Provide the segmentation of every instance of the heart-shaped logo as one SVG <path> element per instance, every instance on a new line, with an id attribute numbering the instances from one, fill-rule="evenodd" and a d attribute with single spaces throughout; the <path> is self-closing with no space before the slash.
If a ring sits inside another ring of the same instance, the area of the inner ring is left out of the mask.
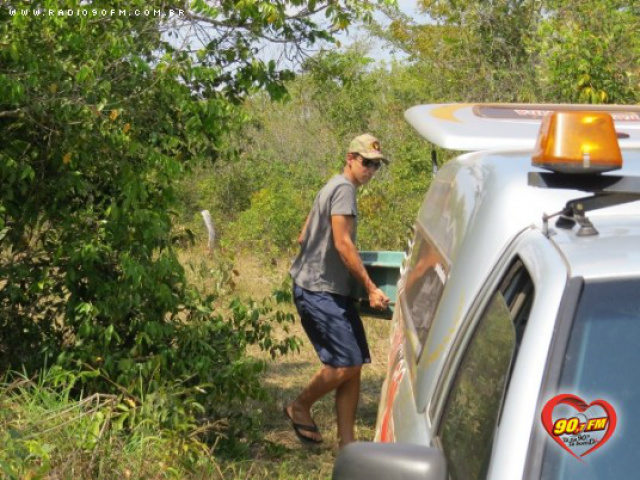
<path id="1" fill-rule="evenodd" d="M 603 400 L 599 399 L 588 404 L 580 398 L 571 394 L 561 394 L 554 397 L 545 404 L 541 416 L 542 424 L 552 439 L 573 456 L 579 460 L 603 446 L 611 437 L 615 431 L 617 420 L 616 412 L 612 405 Z"/>

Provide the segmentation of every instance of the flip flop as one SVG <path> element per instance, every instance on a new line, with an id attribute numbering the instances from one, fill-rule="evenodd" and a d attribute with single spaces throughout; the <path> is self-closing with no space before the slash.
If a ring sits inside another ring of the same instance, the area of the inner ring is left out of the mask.
<path id="1" fill-rule="evenodd" d="M 308 432 L 315 433 L 319 433 L 319 430 L 316 424 L 311 425 L 299 424 L 295 422 L 287 410 L 287 406 L 283 407 L 283 412 L 285 416 L 291 425 L 296 435 L 301 442 L 316 445 L 322 443 L 322 439 L 317 439 L 311 438 L 302 434 L 303 431 Z"/>

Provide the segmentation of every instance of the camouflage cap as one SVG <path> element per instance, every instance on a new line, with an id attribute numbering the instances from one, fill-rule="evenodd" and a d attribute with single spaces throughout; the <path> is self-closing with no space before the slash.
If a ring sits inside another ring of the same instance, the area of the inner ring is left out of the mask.
<path id="1" fill-rule="evenodd" d="M 378 139 L 369 134 L 364 134 L 354 138 L 350 143 L 348 153 L 358 153 L 363 157 L 369 159 L 378 159 L 388 164 L 388 161 L 382 153 L 380 147 L 380 143 Z"/>

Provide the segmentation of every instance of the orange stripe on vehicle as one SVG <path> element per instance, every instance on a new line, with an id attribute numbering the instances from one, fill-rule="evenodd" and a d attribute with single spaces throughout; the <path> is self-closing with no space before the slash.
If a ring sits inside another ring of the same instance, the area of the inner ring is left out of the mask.
<path id="1" fill-rule="evenodd" d="M 450 105 L 445 105 L 441 107 L 436 108 L 430 111 L 431 115 L 442 120 L 444 120 L 459 123 L 463 123 L 454 116 L 455 112 L 463 108 L 469 107 L 472 104 L 452 104 Z"/>

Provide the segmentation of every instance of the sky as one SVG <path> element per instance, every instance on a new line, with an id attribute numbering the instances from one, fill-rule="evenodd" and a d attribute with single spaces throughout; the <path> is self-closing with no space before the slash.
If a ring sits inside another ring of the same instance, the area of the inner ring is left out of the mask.
<path id="1" fill-rule="evenodd" d="M 369 39 L 372 43 L 372 49 L 369 55 L 377 60 L 377 64 L 384 63 L 389 63 L 395 58 L 401 58 L 401 54 L 395 53 L 386 48 L 381 41 L 374 39 Z M 365 29 L 358 25 L 352 25 L 347 31 L 336 36 L 344 48 L 356 41 L 363 41 L 369 38 Z M 429 17 L 419 12 L 417 0 L 398 0 L 398 7 L 406 14 L 414 18 L 421 18 L 426 21 Z M 280 53 L 277 49 L 273 49 L 269 46 L 265 46 L 260 56 L 263 60 L 275 60 L 279 62 L 281 66 L 289 66 L 286 60 L 282 59 Z M 385 19 L 385 15 L 378 14 L 373 17 L 382 23 Z"/>
<path id="2" fill-rule="evenodd" d="M 420 12 L 418 8 L 418 0 L 397 0 L 399 9 L 406 14 L 413 18 L 427 20 L 428 16 Z M 389 62 L 398 56 L 385 47 L 380 41 L 375 41 L 370 55 L 379 62 Z M 348 45 L 354 41 L 361 39 L 364 35 L 366 39 L 366 32 L 357 26 L 352 26 L 346 34 L 341 36 L 340 40 L 343 45 Z M 386 19 L 383 14 L 374 15 L 375 19 L 382 22 Z"/>
<path id="3" fill-rule="evenodd" d="M 367 31 L 360 25 L 354 24 L 346 31 L 335 36 L 344 48 L 357 41 L 368 41 L 371 45 L 371 51 L 367 54 L 376 60 L 376 65 L 390 64 L 393 59 L 398 59 L 402 58 L 402 54 L 392 52 L 389 48 L 385 48 L 383 42 L 377 39 L 370 38 Z M 276 60 L 280 68 L 290 68 L 294 70 L 298 69 L 299 65 L 295 64 L 283 57 L 281 47 L 273 44 L 269 44 L 265 42 L 261 48 L 258 57 L 264 61 Z M 186 43 L 195 42 L 196 49 L 199 42 L 195 39 L 192 27 L 186 26 L 178 30 L 178 37 L 170 37 L 166 39 L 179 48 Z M 427 22 L 428 16 L 420 13 L 418 9 L 418 4 L 417 0 L 397 0 L 399 8 L 408 15 L 414 18 L 419 17 Z M 379 13 L 373 15 L 377 21 L 382 22 L 386 19 L 383 14 Z M 332 48 L 336 48 L 329 44 L 324 44 Z M 320 21 L 324 20 L 323 16 Z"/>

